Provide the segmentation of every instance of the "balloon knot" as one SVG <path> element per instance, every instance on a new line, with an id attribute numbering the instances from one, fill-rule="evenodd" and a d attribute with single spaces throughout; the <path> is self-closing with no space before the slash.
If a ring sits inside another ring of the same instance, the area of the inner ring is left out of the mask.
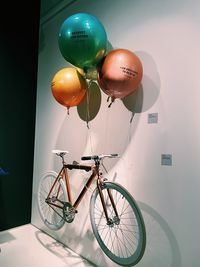
<path id="1" fill-rule="evenodd" d="M 111 102 L 108 106 L 108 108 L 110 108 L 113 102 Z"/>
<path id="2" fill-rule="evenodd" d="M 116 98 L 112 97 L 108 97 L 107 102 L 108 102 L 110 98 L 111 98 L 111 102 L 108 106 L 108 108 L 110 108 L 112 104 L 115 100 L 115 99 Z"/>

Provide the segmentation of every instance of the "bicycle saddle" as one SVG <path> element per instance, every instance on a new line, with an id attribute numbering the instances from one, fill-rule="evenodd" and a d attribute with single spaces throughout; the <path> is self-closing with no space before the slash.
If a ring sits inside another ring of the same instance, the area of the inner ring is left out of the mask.
<path id="1" fill-rule="evenodd" d="M 59 156 L 64 155 L 69 153 L 69 151 L 59 150 L 52 150 L 52 153 L 58 155 Z"/>

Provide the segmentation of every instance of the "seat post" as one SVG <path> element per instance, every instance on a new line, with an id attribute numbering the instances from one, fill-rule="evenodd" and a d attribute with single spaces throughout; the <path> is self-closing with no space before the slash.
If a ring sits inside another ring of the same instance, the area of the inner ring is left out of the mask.
<path id="1" fill-rule="evenodd" d="M 62 163 L 64 166 L 65 162 L 64 157 L 64 153 L 60 153 L 60 156 L 62 160 Z"/>

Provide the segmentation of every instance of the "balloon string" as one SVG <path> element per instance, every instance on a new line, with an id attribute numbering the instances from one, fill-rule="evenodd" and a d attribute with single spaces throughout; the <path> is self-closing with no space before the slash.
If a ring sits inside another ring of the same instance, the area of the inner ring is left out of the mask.
<path id="1" fill-rule="evenodd" d="M 90 118 L 90 112 L 89 108 L 90 98 L 90 91 L 91 81 L 89 81 L 87 90 L 86 95 L 87 93 L 86 103 L 87 107 L 86 108 L 86 118 L 87 128 L 89 129 L 90 128 L 89 124 Z"/>
<path id="2" fill-rule="evenodd" d="M 131 112 L 130 124 L 129 125 L 129 130 L 127 138 L 127 145 L 130 143 L 131 139 L 131 128 L 132 124 L 131 126 L 134 117 L 136 113 L 135 112 Z"/>
<path id="3" fill-rule="evenodd" d="M 89 94 L 88 96 L 89 92 L 88 93 L 89 87 L 87 88 L 88 90 L 87 89 L 86 95 L 87 93 L 86 98 L 86 120 L 87 128 L 89 129 L 90 128 L 89 125 L 89 113 L 88 115 L 89 111 L 88 109 L 90 108 L 88 108 L 89 102 Z"/>
<path id="4" fill-rule="evenodd" d="M 69 116 L 69 107 L 67 107 L 67 113 Z"/>
<path id="5" fill-rule="evenodd" d="M 102 138 L 102 149 L 104 150 L 101 150 L 106 152 L 108 146 L 109 140 L 109 133 L 110 117 L 110 110 L 108 109 L 106 109 L 105 119 L 104 126 L 104 138 Z M 108 101 L 110 97 L 108 97 L 107 101 Z"/>
<path id="6" fill-rule="evenodd" d="M 130 125 L 131 124 L 135 114 L 133 111 L 132 113 L 130 121 Z"/>
<path id="7" fill-rule="evenodd" d="M 90 105 L 89 107 L 90 101 L 90 92 L 91 94 L 90 88 L 92 81 L 90 80 L 88 84 L 88 86 L 86 94 L 87 94 L 86 103 L 87 107 L 86 108 L 86 118 L 87 122 L 88 134 L 89 142 L 90 146 L 91 154 L 94 154 L 93 150 L 93 146 L 92 133 L 90 129 L 90 124 L 89 126 L 90 118 Z"/>

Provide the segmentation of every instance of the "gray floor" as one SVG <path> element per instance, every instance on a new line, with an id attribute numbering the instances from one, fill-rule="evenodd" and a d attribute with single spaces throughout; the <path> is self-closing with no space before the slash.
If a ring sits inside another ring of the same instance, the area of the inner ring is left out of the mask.
<path id="1" fill-rule="evenodd" d="M 92 265 L 81 257 L 59 243 L 49 236 L 39 230 L 30 224 L 11 229 L 7 231 L 0 232 L 0 266 L 3 267 L 66 267 L 70 266 L 79 267 L 92 267 Z"/>

